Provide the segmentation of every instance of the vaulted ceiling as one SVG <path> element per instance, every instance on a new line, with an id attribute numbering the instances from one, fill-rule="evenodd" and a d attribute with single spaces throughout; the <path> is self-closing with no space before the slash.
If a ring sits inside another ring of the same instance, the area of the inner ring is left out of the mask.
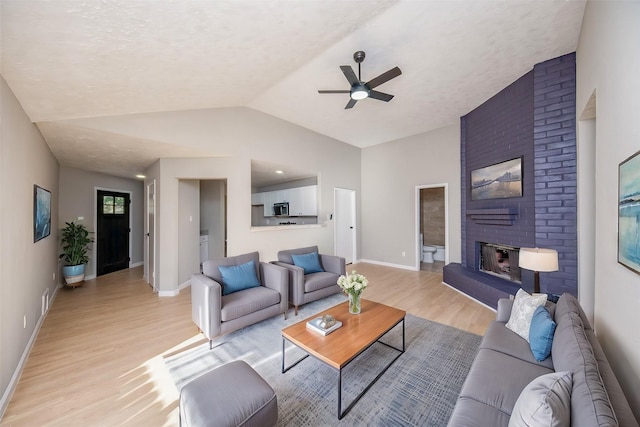
<path id="1" fill-rule="evenodd" d="M 230 107 L 249 107 L 361 148 L 455 124 L 463 116 L 531 69 L 535 64 L 576 50 L 585 5 L 584 1 L 546 0 L 350 0 L 297 1 L 289 0 L 178 0 L 174 1 L 88 0 L 1 0 L 1 73 L 32 121 L 36 123 L 61 164 L 70 164 L 80 156 L 96 156 L 95 145 L 103 146 L 99 161 L 113 164 L 112 174 L 126 176 L 142 163 L 152 163 L 159 155 L 197 155 L 188 147 L 170 147 L 154 141 L 129 141 L 126 136 L 78 130 L 76 119 Z M 320 95 L 317 89 L 347 89 L 349 85 L 338 66 L 351 65 L 358 72 L 352 57 L 357 49 L 367 52 L 361 69 L 364 82 L 398 65 L 403 74 L 376 89 L 396 96 L 389 103 L 368 99 L 358 102 L 354 109 L 344 110 L 349 94 Z M 107 149 L 117 143 L 119 150 Z"/>

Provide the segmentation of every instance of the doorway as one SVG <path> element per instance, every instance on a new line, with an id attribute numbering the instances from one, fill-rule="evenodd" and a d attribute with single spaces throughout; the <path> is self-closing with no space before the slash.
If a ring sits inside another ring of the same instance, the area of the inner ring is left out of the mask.
<path id="1" fill-rule="evenodd" d="M 129 267 L 130 259 L 130 207 L 131 193 L 112 190 L 105 190 L 97 189 L 96 258 L 96 275 L 98 276 L 124 269 Z"/>
<path id="2" fill-rule="evenodd" d="M 449 262 L 449 235 L 448 212 L 448 185 L 444 184 L 439 184 L 416 186 L 416 269 L 437 272 L 441 272 L 443 267 Z"/>
<path id="3" fill-rule="evenodd" d="M 345 264 L 352 264 L 357 257 L 356 228 L 356 194 L 355 190 L 338 188 L 334 188 L 335 223 L 334 228 L 334 247 L 335 255 L 345 258 Z"/>

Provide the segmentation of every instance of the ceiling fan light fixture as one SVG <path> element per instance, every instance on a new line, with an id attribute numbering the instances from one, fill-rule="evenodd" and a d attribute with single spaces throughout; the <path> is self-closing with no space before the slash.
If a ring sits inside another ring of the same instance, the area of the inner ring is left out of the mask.
<path id="1" fill-rule="evenodd" d="M 369 95 L 369 89 L 363 84 L 357 84 L 352 87 L 350 94 L 350 97 L 354 100 L 361 100 L 367 98 Z"/>

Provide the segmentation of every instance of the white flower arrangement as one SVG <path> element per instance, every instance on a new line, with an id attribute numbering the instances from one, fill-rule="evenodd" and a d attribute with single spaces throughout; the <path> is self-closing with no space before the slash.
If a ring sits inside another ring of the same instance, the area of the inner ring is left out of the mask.
<path id="1" fill-rule="evenodd" d="M 359 296 L 368 285 L 368 279 L 364 276 L 360 274 L 359 275 L 354 269 L 351 274 L 343 275 L 339 276 L 337 283 L 344 292 L 348 295 Z"/>

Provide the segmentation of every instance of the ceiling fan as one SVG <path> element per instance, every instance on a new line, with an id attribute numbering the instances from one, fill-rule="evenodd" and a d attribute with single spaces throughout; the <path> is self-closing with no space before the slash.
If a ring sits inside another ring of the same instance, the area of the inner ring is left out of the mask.
<path id="1" fill-rule="evenodd" d="M 353 56 L 354 60 L 358 65 L 358 76 L 356 76 L 351 66 L 345 65 L 339 66 L 351 86 L 350 90 L 317 90 L 321 94 L 350 93 L 350 99 L 344 109 L 350 109 L 354 107 L 358 100 L 370 98 L 388 102 L 395 96 L 374 90 L 372 89 L 402 74 L 401 70 L 397 66 L 365 83 L 361 79 L 361 64 L 365 58 L 365 51 L 356 51 Z"/>

